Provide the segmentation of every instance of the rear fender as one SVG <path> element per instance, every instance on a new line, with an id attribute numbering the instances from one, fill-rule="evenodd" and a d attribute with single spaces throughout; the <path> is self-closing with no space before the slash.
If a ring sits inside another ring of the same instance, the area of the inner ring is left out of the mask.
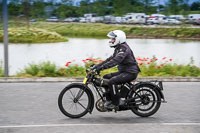
<path id="1" fill-rule="evenodd" d="M 140 82 L 136 84 L 135 83 L 134 89 L 135 89 L 143 85 L 148 85 L 152 87 L 153 89 L 157 90 L 163 100 L 165 101 L 164 95 L 162 91 L 163 89 L 162 83 L 159 82 L 159 85 L 154 84 L 150 82 Z M 132 91 L 128 94 L 132 94 L 134 92 Z"/>

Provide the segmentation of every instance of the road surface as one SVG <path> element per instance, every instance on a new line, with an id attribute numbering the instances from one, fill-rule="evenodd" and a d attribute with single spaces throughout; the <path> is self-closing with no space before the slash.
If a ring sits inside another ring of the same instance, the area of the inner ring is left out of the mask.
<path id="1" fill-rule="evenodd" d="M 0 83 L 0 133 L 77 133 L 108 133 L 112 132 L 121 133 L 119 132 L 128 133 L 196 133 L 200 133 L 200 82 L 164 82 L 164 93 L 167 103 L 163 103 L 156 114 L 147 118 L 142 118 L 135 115 L 130 111 L 125 111 L 116 113 L 112 112 L 100 113 L 95 108 L 92 114 L 88 114 L 82 118 L 78 119 L 71 119 L 64 116 L 59 110 L 57 103 L 58 96 L 60 92 L 68 83 L 63 82 L 55 83 Z"/>

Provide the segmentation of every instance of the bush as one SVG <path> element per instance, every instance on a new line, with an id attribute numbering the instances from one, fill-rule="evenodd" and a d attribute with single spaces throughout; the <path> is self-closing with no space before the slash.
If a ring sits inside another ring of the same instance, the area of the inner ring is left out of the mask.
<path id="1" fill-rule="evenodd" d="M 200 68 L 196 66 L 193 65 L 192 61 L 192 59 L 190 64 L 186 65 L 177 65 L 175 62 L 174 64 L 172 59 L 168 59 L 164 56 L 160 61 L 159 59 L 155 57 L 151 58 L 145 58 L 137 57 L 136 59 L 141 70 L 139 74 L 140 77 L 157 76 L 167 77 L 168 76 L 189 76 L 200 77 Z M 17 74 L 17 76 L 28 77 L 79 77 L 83 77 L 86 75 L 85 71 L 90 65 L 94 64 L 98 64 L 104 60 L 98 59 L 100 58 L 96 59 L 90 58 L 88 59 L 82 60 L 84 64 L 84 66 L 74 64 L 70 61 L 65 64 L 66 68 L 62 68 L 56 67 L 56 65 L 49 62 L 43 62 L 38 65 L 36 64 L 29 64 L 29 66 L 24 68 L 24 71 L 21 72 Z M 113 68 L 107 69 L 101 72 L 101 75 L 106 75 L 104 74 L 115 72 L 117 71 L 117 66 Z"/>
<path id="2" fill-rule="evenodd" d="M 138 63 L 141 69 L 141 73 L 138 75 L 143 76 L 190 76 L 199 77 L 200 75 L 200 68 L 196 66 L 194 66 L 192 62 L 190 64 L 186 65 L 176 65 L 178 64 L 171 62 L 173 61 L 172 59 L 168 59 L 165 57 L 161 58 L 163 59 L 159 61 L 156 57 L 151 58 L 153 59 L 147 58 L 142 58 L 138 57 L 137 59 L 139 63 Z"/>
<path id="3" fill-rule="evenodd" d="M 38 77 L 54 77 L 58 76 L 57 73 L 57 68 L 55 64 L 51 63 L 49 61 L 47 62 L 43 62 L 38 65 L 36 64 L 29 64 L 29 66 L 27 67 L 25 67 L 23 71 L 17 74 L 17 76 L 24 77 L 22 76 L 29 77 L 33 76 Z"/>

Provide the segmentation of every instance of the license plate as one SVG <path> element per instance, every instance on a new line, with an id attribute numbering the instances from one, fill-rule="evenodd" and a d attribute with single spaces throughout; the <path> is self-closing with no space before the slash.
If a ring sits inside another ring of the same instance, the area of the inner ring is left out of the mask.
<path id="1" fill-rule="evenodd" d="M 87 80 L 87 78 L 86 78 L 83 80 L 83 84 L 86 84 Z"/>

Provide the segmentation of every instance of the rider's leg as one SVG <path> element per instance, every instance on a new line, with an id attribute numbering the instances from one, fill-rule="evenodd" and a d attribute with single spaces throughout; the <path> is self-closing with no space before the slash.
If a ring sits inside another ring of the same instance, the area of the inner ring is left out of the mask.
<path id="1" fill-rule="evenodd" d="M 104 79 L 111 79 L 111 78 L 120 74 L 120 72 L 116 72 L 114 73 L 110 73 L 103 76 Z"/>
<path id="2" fill-rule="evenodd" d="M 112 99 L 110 98 L 114 95 L 112 95 L 113 93 L 109 91 L 112 91 L 112 83 L 110 81 L 111 78 L 120 74 L 120 72 L 116 72 L 114 73 L 110 73 L 103 76 L 104 81 L 104 85 L 107 85 L 105 86 L 106 94 L 106 99 L 108 102 L 107 101 L 105 105 L 107 105 L 111 103 Z"/>
<path id="3" fill-rule="evenodd" d="M 137 78 L 137 72 L 136 74 L 132 73 L 134 74 L 130 73 L 122 73 L 118 75 L 111 78 L 110 81 L 111 85 L 109 87 L 111 91 L 110 92 L 112 103 L 117 106 L 119 105 L 120 95 L 121 94 L 117 91 L 119 90 L 117 86 L 117 85 L 126 83 L 131 81 Z"/>

